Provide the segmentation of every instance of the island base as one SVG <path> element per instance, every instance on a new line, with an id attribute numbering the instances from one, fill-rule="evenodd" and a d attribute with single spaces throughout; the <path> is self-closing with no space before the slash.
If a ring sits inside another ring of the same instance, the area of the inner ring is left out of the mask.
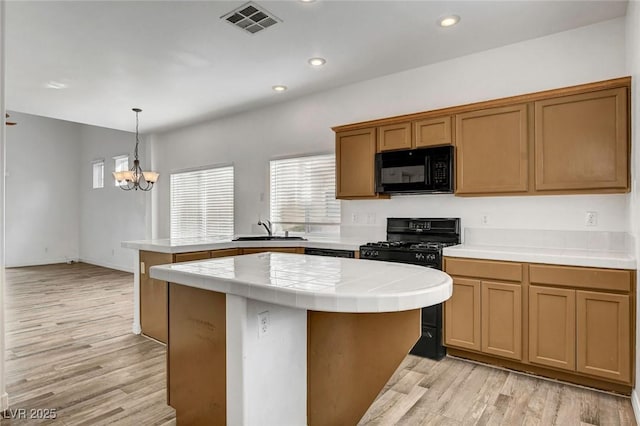
<path id="1" fill-rule="evenodd" d="M 193 425 L 230 424 L 352 425 L 358 422 L 401 362 L 420 336 L 420 310 L 383 313 L 340 313 L 309 311 L 277 305 L 237 296 L 170 283 L 168 292 L 169 320 L 167 359 L 167 400 L 176 410 L 177 424 Z M 266 315 L 268 323 L 266 332 L 261 321 Z"/>

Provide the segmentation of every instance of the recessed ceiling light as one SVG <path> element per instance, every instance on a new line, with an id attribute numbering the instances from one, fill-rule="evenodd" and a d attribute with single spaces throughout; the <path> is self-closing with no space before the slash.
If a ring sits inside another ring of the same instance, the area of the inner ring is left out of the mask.
<path id="1" fill-rule="evenodd" d="M 287 90 L 288 89 L 287 86 L 281 85 L 275 85 L 271 87 L 273 88 L 272 89 L 277 92 L 283 92 Z"/>
<path id="2" fill-rule="evenodd" d="M 441 17 L 443 18 L 439 19 L 438 24 L 442 27 L 447 27 L 452 26 L 456 24 L 460 21 L 460 17 L 456 15 L 448 15 L 450 16 Z"/>
<path id="3" fill-rule="evenodd" d="M 323 58 L 319 57 L 315 57 L 308 60 L 308 62 L 311 66 L 318 67 L 319 67 L 325 64 L 326 62 L 327 61 Z"/>
<path id="4" fill-rule="evenodd" d="M 63 89 L 67 87 L 67 84 L 61 82 L 55 81 L 50 81 L 45 84 L 45 87 L 53 89 Z"/>
<path id="5" fill-rule="evenodd" d="M 300 2 L 307 3 L 311 3 L 315 1 L 316 0 L 299 0 Z"/>

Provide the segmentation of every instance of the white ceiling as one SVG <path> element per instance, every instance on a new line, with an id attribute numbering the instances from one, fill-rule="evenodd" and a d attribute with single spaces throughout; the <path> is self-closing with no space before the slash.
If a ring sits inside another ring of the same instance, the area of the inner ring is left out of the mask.
<path id="1" fill-rule="evenodd" d="M 142 107 L 140 132 L 163 130 L 233 113 L 323 90 L 436 62 L 625 15 L 627 1 L 338 1 L 320 0 L 310 3 L 292 1 L 256 1 L 284 21 L 252 36 L 219 18 L 246 2 L 235 1 L 7 1 L 7 109 L 65 120 L 130 131 L 134 129 L 135 117 L 131 107 Z M 461 15 L 458 26 L 443 29 L 436 25 L 437 18 L 450 13 Z M 306 61 L 313 56 L 325 57 L 328 63 L 321 69 L 312 69 Z M 277 84 L 288 85 L 288 92 L 274 93 L 270 87 Z M 67 89 L 46 88 L 49 81 L 66 83 Z"/>

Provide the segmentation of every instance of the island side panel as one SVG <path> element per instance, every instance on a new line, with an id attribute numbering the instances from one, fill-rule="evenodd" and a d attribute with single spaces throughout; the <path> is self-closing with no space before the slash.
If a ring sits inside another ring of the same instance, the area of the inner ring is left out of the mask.
<path id="1" fill-rule="evenodd" d="M 173 263 L 173 254 L 144 251 L 140 251 L 140 303 L 139 307 L 140 311 L 140 321 L 142 333 L 163 343 L 167 343 L 167 282 L 154 279 L 149 276 L 149 267 L 157 265 Z"/>
<path id="2" fill-rule="evenodd" d="M 308 311 L 307 325 L 308 329 L 307 390 L 307 417 L 309 426 L 334 425 L 356 425 L 420 336 L 420 309 L 407 311 L 384 313 L 337 313 Z"/>
<path id="3" fill-rule="evenodd" d="M 134 309 L 132 331 L 135 334 L 141 334 L 142 330 L 141 328 L 140 315 L 140 274 L 141 276 L 140 251 L 138 250 L 134 250 L 134 261 L 133 265 L 134 277 Z"/>
<path id="4" fill-rule="evenodd" d="M 177 424 L 194 425 L 225 425 L 227 419 L 226 404 L 226 294 L 169 283 L 169 325 L 167 359 L 167 376 L 168 402 L 176 411 Z"/>

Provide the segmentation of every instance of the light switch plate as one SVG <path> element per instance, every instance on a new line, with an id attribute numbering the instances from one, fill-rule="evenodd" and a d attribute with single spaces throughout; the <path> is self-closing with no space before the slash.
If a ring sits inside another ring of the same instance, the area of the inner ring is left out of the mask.
<path id="1" fill-rule="evenodd" d="M 140 262 L 140 273 L 144 275 L 145 273 L 145 264 L 144 262 Z"/>

